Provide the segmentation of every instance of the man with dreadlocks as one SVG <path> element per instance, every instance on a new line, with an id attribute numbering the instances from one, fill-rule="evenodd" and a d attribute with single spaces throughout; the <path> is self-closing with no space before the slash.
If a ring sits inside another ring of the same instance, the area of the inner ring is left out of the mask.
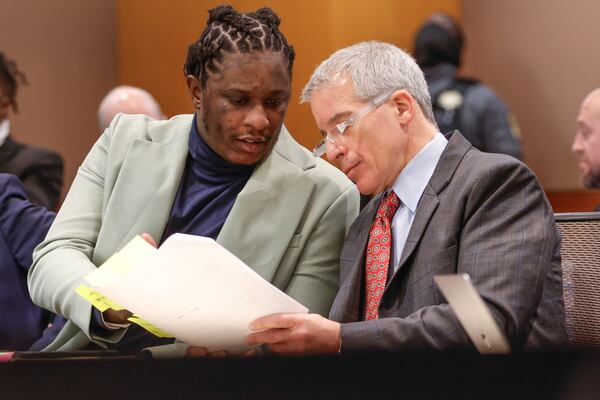
<path id="1" fill-rule="evenodd" d="M 190 45 L 184 71 L 195 114 L 172 117 L 169 121 L 155 121 L 145 116 L 117 115 L 86 158 L 47 238 L 36 250 L 29 280 L 33 301 L 71 320 L 48 349 L 115 348 L 127 352 L 135 352 L 144 347 L 165 343 L 137 327 L 127 325 L 128 312 L 109 310 L 101 314 L 75 293 L 83 278 L 138 234 L 144 232 L 161 242 L 176 232 L 212 237 L 270 282 L 315 312 L 324 315 L 328 313 L 338 285 L 339 253 L 347 228 L 358 212 L 358 193 L 353 184 L 337 169 L 319 159 L 295 142 L 283 123 L 290 96 L 294 52 L 278 28 L 279 18 L 266 7 L 252 13 L 241 14 L 228 5 L 209 10 L 208 24 L 198 41 Z"/>
<path id="2" fill-rule="evenodd" d="M 47 150 L 17 142 L 11 137 L 11 128 L 9 119 L 11 112 L 18 112 L 18 107 L 16 99 L 17 91 L 20 84 L 26 84 L 26 77 L 17 67 L 16 62 L 8 58 L 0 51 L 0 172 L 8 173 L 18 176 L 23 183 L 27 194 L 32 202 L 52 210 L 56 208 L 61 193 L 63 178 L 63 161 L 57 153 Z"/>

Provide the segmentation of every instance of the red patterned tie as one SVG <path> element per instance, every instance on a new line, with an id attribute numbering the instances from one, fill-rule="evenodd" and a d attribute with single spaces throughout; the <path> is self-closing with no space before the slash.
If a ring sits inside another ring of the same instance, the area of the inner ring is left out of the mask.
<path id="1" fill-rule="evenodd" d="M 386 283 L 392 243 L 391 224 L 393 217 L 400 205 L 399 197 L 392 190 L 384 199 L 381 203 L 377 212 L 375 219 L 370 229 L 366 255 L 366 289 L 365 312 L 365 320 L 372 320 L 378 318 L 378 308 Z"/>

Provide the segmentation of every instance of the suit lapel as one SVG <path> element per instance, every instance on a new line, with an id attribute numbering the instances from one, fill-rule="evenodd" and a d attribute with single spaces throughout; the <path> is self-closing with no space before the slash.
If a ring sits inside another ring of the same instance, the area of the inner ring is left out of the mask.
<path id="1" fill-rule="evenodd" d="M 438 196 L 449 183 L 457 168 L 471 145 L 458 131 L 453 131 L 449 136 L 449 141 L 445 149 L 440 158 L 432 176 L 422 195 L 417 207 L 416 213 L 399 263 L 386 288 L 386 292 L 389 287 L 400 271 L 405 265 L 419 244 L 428 225 L 439 204 Z"/>
<path id="2" fill-rule="evenodd" d="M 362 287 L 364 280 L 364 265 L 366 248 L 369 236 L 369 232 L 382 196 L 381 194 L 370 201 L 357 218 L 350 229 L 342 250 L 340 260 L 341 285 L 331 310 L 330 315 L 331 319 L 338 321 L 350 322 L 359 321 L 361 318 L 360 312 Z"/>
<path id="3" fill-rule="evenodd" d="M 137 166 L 145 172 L 139 176 L 144 176 L 144 186 L 152 190 L 146 192 L 146 198 L 138 200 L 144 201 L 142 211 L 139 215 L 138 220 L 132 227 L 132 234 L 142 228 L 138 222 L 143 221 L 144 231 L 150 233 L 157 242 L 161 240 L 162 235 L 169 218 L 171 210 L 185 167 L 187 156 L 187 137 L 184 143 L 164 143 L 134 142 L 130 151 L 131 163 L 136 163 L 135 159 L 138 159 Z M 178 151 L 174 151 L 176 147 L 182 148 Z"/>
<path id="4" fill-rule="evenodd" d="M 281 151 L 285 151 L 289 144 L 287 131 L 282 130 L 276 147 L 263 163 L 256 169 L 243 189 L 239 194 L 218 237 L 217 241 L 225 247 L 268 281 L 272 282 L 276 271 L 299 225 L 315 189 L 315 184 L 303 174 L 300 168 L 283 157 Z"/>
<path id="5" fill-rule="evenodd" d="M 389 281 L 391 282 L 403 266 L 414 251 L 419 243 L 428 224 L 439 203 L 437 195 L 429 185 L 427 185 L 418 205 L 415 216 L 402 253 L 399 264 L 394 274 Z"/>
<path id="6" fill-rule="evenodd" d="M 10 136 L 8 136 L 5 141 L 0 147 L 0 165 L 3 165 L 10 161 L 17 153 L 18 149 L 18 145 L 12 140 Z"/>
<path id="7" fill-rule="evenodd" d="M 111 231 L 101 231 L 98 243 L 109 243 L 104 247 L 109 253 L 100 252 L 97 256 L 110 255 L 116 250 L 121 248 L 135 235 L 147 232 L 159 243 L 169 217 L 172 205 L 177 192 L 187 159 L 189 135 L 191 125 L 191 117 L 188 124 L 184 122 L 177 125 L 166 135 L 162 134 L 163 142 L 154 139 L 152 129 L 149 133 L 152 140 L 137 139 L 132 142 L 125 157 L 112 191 L 112 194 L 106 208 L 103 226 L 113 227 Z M 113 228 L 119 227 L 124 230 L 119 234 Z M 164 142 L 165 137 L 171 138 L 169 142 Z"/>

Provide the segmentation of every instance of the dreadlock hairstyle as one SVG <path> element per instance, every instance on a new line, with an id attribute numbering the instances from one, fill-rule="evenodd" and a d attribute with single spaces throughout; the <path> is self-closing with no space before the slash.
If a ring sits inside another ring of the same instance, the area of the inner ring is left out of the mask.
<path id="1" fill-rule="evenodd" d="M 210 10 L 207 25 L 199 39 L 189 46 L 186 61 L 183 68 L 185 76 L 192 75 L 198 77 L 203 88 L 205 88 L 209 73 L 220 73 L 220 65 L 227 53 L 245 53 L 253 51 L 267 51 L 282 52 L 288 62 L 288 70 L 291 79 L 293 62 L 295 55 L 293 47 L 288 44 L 286 39 L 278 29 L 280 20 L 276 13 L 269 8 L 264 7 L 252 13 L 242 14 L 229 5 L 222 5 Z"/>
<path id="2" fill-rule="evenodd" d="M 12 106 L 15 112 L 18 112 L 18 106 L 16 100 L 17 89 L 21 85 L 27 85 L 26 75 L 18 69 L 15 61 L 7 58 L 1 51 L 0 53 L 0 87 Z"/>

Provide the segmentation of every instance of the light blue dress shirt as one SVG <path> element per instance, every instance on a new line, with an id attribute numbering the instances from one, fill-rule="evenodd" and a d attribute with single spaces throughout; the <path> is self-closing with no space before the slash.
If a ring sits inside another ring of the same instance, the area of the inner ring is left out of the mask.
<path id="1" fill-rule="evenodd" d="M 448 142 L 442 134 L 438 132 L 431 141 L 422 148 L 405 167 L 397 178 L 392 187 L 393 190 L 400 199 L 401 204 L 392 221 L 392 252 L 393 272 L 397 269 L 416 211 L 419 201 L 429 181 Z"/>

